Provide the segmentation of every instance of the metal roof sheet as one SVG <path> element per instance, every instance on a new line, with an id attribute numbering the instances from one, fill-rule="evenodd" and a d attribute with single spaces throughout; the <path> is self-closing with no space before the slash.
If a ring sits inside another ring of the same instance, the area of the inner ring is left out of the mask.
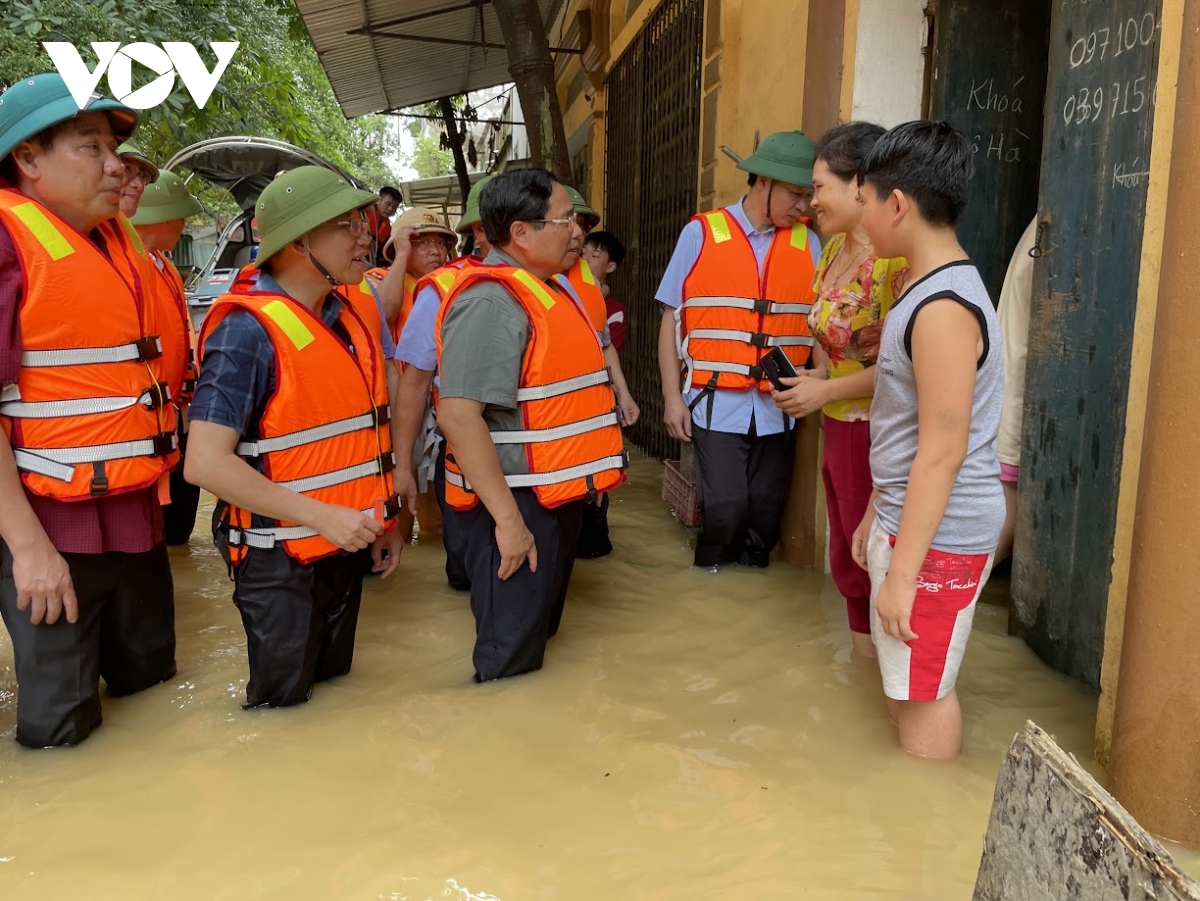
<path id="1" fill-rule="evenodd" d="M 447 96 L 453 96 L 511 81 L 506 50 L 351 33 L 362 28 L 424 37 L 503 45 L 503 39 L 497 16 L 489 0 L 295 0 L 343 112 L 348 118 L 412 106 Z M 561 9 L 564 0 L 539 0 L 545 22 L 552 22 Z"/>

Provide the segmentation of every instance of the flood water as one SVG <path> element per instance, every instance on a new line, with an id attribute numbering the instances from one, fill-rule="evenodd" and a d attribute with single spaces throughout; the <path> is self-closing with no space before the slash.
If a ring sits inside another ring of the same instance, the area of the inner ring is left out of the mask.
<path id="1" fill-rule="evenodd" d="M 1025 719 L 1035 720 L 1082 760 L 1091 759 L 1095 700 L 1038 662 L 1020 641 L 1006 636 L 1006 610 L 982 603 L 958 687 L 965 712 L 965 756 L 953 765 L 914 760 L 897 750 L 872 664 L 851 659 L 843 603 L 823 576 L 777 564 L 764 573 L 735 569 L 712 576 L 691 570 L 682 531 L 659 498 L 660 473 L 653 461 L 636 459 L 630 484 L 614 495 L 611 517 L 615 554 L 578 564 L 562 627 L 539 673 L 481 686 L 471 682 L 473 623 L 466 598 L 445 587 L 440 547 L 409 547 L 395 577 L 366 586 L 353 673 L 317 687 L 310 703 L 286 711 L 243 711 L 244 636 L 223 565 L 199 526 L 190 548 L 175 549 L 179 676 L 131 699 L 104 699 L 104 726 L 79 748 L 46 752 L 23 751 L 12 739 L 16 688 L 7 634 L 0 641 L 0 899 L 23 899 L 501 899 L 932 899 L 970 899 L 1001 755 Z"/>

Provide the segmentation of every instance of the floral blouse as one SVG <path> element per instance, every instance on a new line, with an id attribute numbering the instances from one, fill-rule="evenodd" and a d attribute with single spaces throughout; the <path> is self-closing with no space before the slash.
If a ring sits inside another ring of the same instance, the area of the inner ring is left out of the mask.
<path id="1" fill-rule="evenodd" d="M 844 287 L 832 288 L 822 285 L 823 277 L 845 242 L 845 234 L 837 234 L 825 244 L 817 270 L 814 285 L 815 296 L 808 320 L 811 331 L 829 358 L 829 378 L 838 378 L 858 372 L 876 362 L 884 319 L 903 291 L 910 270 L 904 258 L 882 259 L 872 256 L 866 258 Z M 833 419 L 852 422 L 869 420 L 871 397 L 834 401 L 824 408 L 824 413 Z"/>

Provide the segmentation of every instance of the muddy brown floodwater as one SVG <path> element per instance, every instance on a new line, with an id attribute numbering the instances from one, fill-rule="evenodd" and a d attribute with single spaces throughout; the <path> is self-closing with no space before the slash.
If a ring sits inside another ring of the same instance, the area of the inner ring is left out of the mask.
<path id="1" fill-rule="evenodd" d="M 12 739 L 16 687 L 7 635 L 0 638 L 0 899 L 384 899 L 388 901 L 574 899 L 969 899 L 1002 752 L 1027 717 L 1038 722 L 1081 759 L 1090 759 L 1095 702 L 1006 635 L 1004 609 L 982 604 L 959 685 L 965 712 L 965 755 L 953 765 L 914 760 L 897 751 L 872 665 L 852 659 L 843 605 L 828 579 L 779 564 L 764 573 L 735 569 L 712 576 L 692 570 L 680 528 L 659 499 L 660 472 L 652 461 L 637 458 L 629 484 L 614 496 L 611 521 L 616 552 L 608 559 L 578 563 L 562 628 L 539 673 L 482 686 L 471 683 L 473 623 L 466 598 L 445 587 L 440 547 L 409 547 L 396 577 L 366 587 L 353 673 L 318 687 L 310 703 L 287 711 L 241 711 L 246 670 L 244 636 L 224 568 L 200 526 L 189 548 L 174 549 L 179 675 L 169 683 L 125 700 L 104 699 L 104 726 L 79 748 L 46 752 L 23 751 Z"/>

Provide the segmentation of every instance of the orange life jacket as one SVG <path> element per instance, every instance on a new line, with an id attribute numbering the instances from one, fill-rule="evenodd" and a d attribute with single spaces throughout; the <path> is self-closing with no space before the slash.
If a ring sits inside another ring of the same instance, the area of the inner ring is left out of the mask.
<path id="1" fill-rule="evenodd" d="M 401 307 L 396 321 L 391 327 L 393 341 L 398 342 L 404 326 L 411 312 L 414 303 L 417 280 L 406 271 L 403 280 L 403 291 Z M 377 267 L 366 271 L 365 278 L 379 282 L 391 271 L 386 268 Z"/>
<path id="2" fill-rule="evenodd" d="M 445 304 L 450 291 L 462 270 L 482 264 L 482 259 L 473 255 L 466 255 L 450 261 L 442 267 L 422 277 L 417 283 L 413 293 L 415 299 L 427 287 L 431 287 L 439 294 L 440 306 Z M 436 412 L 439 400 L 439 388 L 436 378 L 431 386 L 431 408 Z"/>
<path id="3" fill-rule="evenodd" d="M 187 305 L 185 289 L 180 275 L 171 261 L 161 251 L 154 251 L 151 256 L 162 265 L 154 265 L 158 277 L 157 294 L 160 305 L 159 322 L 163 347 L 163 369 L 177 411 L 182 411 L 189 402 L 194 391 L 197 372 L 195 365 L 195 330 Z"/>
<path id="4" fill-rule="evenodd" d="M 230 293 L 239 294 L 243 294 L 253 290 L 259 278 L 260 272 L 256 267 L 254 263 L 249 263 L 242 267 L 239 271 L 233 283 L 229 289 Z"/>
<path id="5" fill-rule="evenodd" d="M 572 299 L 526 271 L 503 265 L 481 265 L 462 269 L 436 319 L 439 369 L 442 355 L 442 324 L 447 313 L 467 286 L 486 280 L 499 281 L 524 309 L 531 323 L 531 336 L 524 355 L 517 399 L 524 428 L 517 431 L 492 431 L 493 443 L 523 445 L 529 470 L 523 474 L 505 474 L 506 481 L 511 488 L 533 488 L 541 505 L 551 508 L 613 489 L 624 481 L 628 460 L 623 448 L 619 415 L 610 377 L 593 327 Z M 479 501 L 454 459 L 452 445 L 446 453 L 446 499 L 453 508 L 466 511 Z"/>
<path id="6" fill-rule="evenodd" d="M 578 258 L 572 267 L 565 272 L 557 275 L 555 279 L 566 279 L 570 284 L 581 301 L 594 329 L 599 333 L 603 333 L 607 326 L 607 308 L 604 296 L 590 268 L 582 258 Z"/>
<path id="7" fill-rule="evenodd" d="M 110 255 L 106 255 L 86 236 L 28 197 L 9 189 L 0 189 L 0 221 L 13 239 L 22 270 L 23 289 L 19 315 L 22 357 L 18 381 L 0 394 L 0 424 L 8 435 L 24 485 L 35 494 L 68 502 L 152 487 L 168 469 L 167 455 L 176 449 L 175 419 L 168 388 L 159 370 L 162 347 L 157 330 L 154 267 L 127 219 L 111 220 L 97 227 Z"/>
<path id="8" fill-rule="evenodd" d="M 338 320 L 350 338 L 353 352 L 318 316 L 288 296 L 260 290 L 240 295 L 227 294 L 213 304 L 202 326 L 199 346 L 202 366 L 205 338 L 232 310 L 248 310 L 264 328 L 275 350 L 275 391 L 267 401 L 255 435 L 239 442 L 235 453 L 246 459 L 261 458 L 263 473 L 274 482 L 320 502 L 352 507 L 388 523 L 398 514 L 391 473 L 394 468 L 389 425 L 389 402 L 382 349 L 376 337 L 379 317 L 373 301 L 367 308 L 357 293 L 344 300 Z M 241 562 L 248 547 L 267 549 L 280 545 L 299 562 L 308 563 L 339 552 L 339 548 L 305 525 L 276 521 L 271 527 L 253 528 L 250 511 L 230 505 L 225 514 L 232 563 Z"/>
<path id="9" fill-rule="evenodd" d="M 760 274 L 753 248 L 737 221 L 724 209 L 698 215 L 692 220 L 701 222 L 704 236 L 699 258 L 683 283 L 683 304 L 676 314 L 678 350 L 686 369 L 683 389 L 697 388 L 772 391 L 758 364 L 764 354 L 774 347 L 780 347 L 798 370 L 809 358 L 813 341 L 807 318 L 814 294 L 815 267 L 811 255 L 807 225 L 799 221 L 790 229 L 777 229 Z"/>

